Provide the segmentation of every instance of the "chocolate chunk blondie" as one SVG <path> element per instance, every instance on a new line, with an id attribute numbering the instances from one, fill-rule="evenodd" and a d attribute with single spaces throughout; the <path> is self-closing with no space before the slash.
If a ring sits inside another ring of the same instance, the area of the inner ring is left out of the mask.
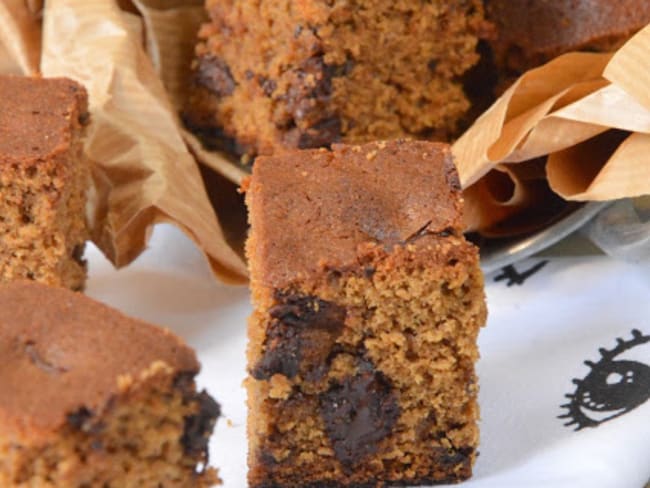
<path id="1" fill-rule="evenodd" d="M 283 2 L 248 0 L 206 0 L 206 8 L 211 20 L 200 29 L 194 72 L 193 91 L 185 116 L 187 124 L 211 144 L 238 154 L 269 154 L 280 148 L 316 148 L 338 142 L 356 143 L 408 135 L 447 138 L 458 130 L 458 122 L 470 107 L 460 78 L 479 58 L 476 49 L 478 39 L 488 32 L 481 0 L 436 0 L 425 2 L 382 0 L 329 1 L 319 0 L 291 0 Z"/>
<path id="2" fill-rule="evenodd" d="M 249 483 L 252 488 L 307 486 L 375 486 L 455 482 L 470 477 L 478 441 L 475 363 L 478 357 L 477 335 L 487 316 L 477 250 L 462 235 L 462 200 L 457 176 L 448 145 L 400 140 L 359 145 L 334 145 L 333 150 L 290 151 L 256 160 L 251 178 L 245 185 L 251 230 L 247 244 L 254 308 L 248 328 Z"/>
<path id="3" fill-rule="evenodd" d="M 83 258 L 84 247 L 88 236 L 86 221 L 86 192 L 90 182 L 90 169 L 82 154 L 82 140 L 84 128 L 88 121 L 87 94 L 82 86 L 71 80 L 0 76 L 0 281 L 19 279 L 31 279 L 53 285 L 77 289 L 83 288 L 86 276 L 86 264 Z"/>
<path id="4" fill-rule="evenodd" d="M 42 488 L 65 487 L 207 487 L 218 481 L 215 470 L 208 467 L 208 440 L 220 410 L 219 406 L 205 391 L 197 393 L 194 380 L 200 366 L 193 351 L 170 332 L 125 316 L 81 294 L 28 281 L 0 285 L 0 435 L 0 486 Z"/>

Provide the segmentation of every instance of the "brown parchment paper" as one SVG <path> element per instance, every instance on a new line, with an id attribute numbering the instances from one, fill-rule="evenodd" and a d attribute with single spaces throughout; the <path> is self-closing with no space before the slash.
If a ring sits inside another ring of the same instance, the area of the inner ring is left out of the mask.
<path id="1" fill-rule="evenodd" d="M 2 47 L 22 73 L 31 74 L 40 71 L 43 76 L 66 76 L 83 83 L 88 91 L 92 118 L 85 149 L 93 167 L 94 188 L 91 197 L 92 239 L 116 266 L 123 266 L 135 259 L 144 248 L 155 222 L 171 222 L 181 228 L 205 253 L 216 275 L 225 282 L 240 283 L 245 281 L 246 271 L 243 259 L 227 242 L 219 221 L 208 199 L 197 164 L 182 138 L 177 112 L 159 75 L 164 64 L 160 57 L 148 56 L 145 46 L 152 52 L 160 52 L 170 47 L 153 36 L 153 26 L 170 13 L 165 2 L 138 2 L 132 4 L 110 0 L 47 0 L 42 14 L 34 14 L 26 2 L 10 0 L 0 7 Z M 153 7 L 149 16 L 138 15 L 137 4 Z M 177 47 L 173 54 L 187 58 L 187 47 Z"/>
<path id="2" fill-rule="evenodd" d="M 617 53 L 569 53 L 524 74 L 497 100 L 453 146 L 466 201 L 466 225 L 469 230 L 476 230 L 488 236 L 502 236 L 521 232 L 521 222 L 509 227 L 503 224 L 519 214 L 545 214 L 551 200 L 558 197 L 566 201 L 602 201 L 650 194 L 650 89 L 650 25 L 632 38 Z M 540 178 L 522 179 L 515 168 L 541 164 L 538 158 L 545 158 L 544 171 Z"/>
<path id="3" fill-rule="evenodd" d="M 14 0 L 3 0 L 0 4 L 0 72 L 14 74 L 36 74 L 39 70 L 41 47 L 41 30 L 42 2 L 36 1 Z"/>

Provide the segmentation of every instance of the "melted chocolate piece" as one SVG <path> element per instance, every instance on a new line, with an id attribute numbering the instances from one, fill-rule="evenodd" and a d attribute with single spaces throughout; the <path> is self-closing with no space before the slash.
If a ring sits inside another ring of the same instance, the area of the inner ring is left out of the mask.
<path id="1" fill-rule="evenodd" d="M 265 380 L 276 374 L 282 374 L 293 379 L 299 372 L 312 381 L 322 376 L 326 370 L 326 361 L 332 347 L 343 328 L 346 315 L 345 308 L 314 296 L 304 295 L 290 295 L 278 293 L 275 297 L 280 303 L 270 310 L 271 321 L 267 328 L 264 354 L 251 373 L 253 377 L 259 380 Z"/>
<path id="2" fill-rule="evenodd" d="M 277 82 L 274 80 L 266 78 L 267 77 L 260 76 L 258 81 L 262 89 L 266 96 L 270 97 L 277 88 Z"/>
<path id="3" fill-rule="evenodd" d="M 234 91 L 236 84 L 229 67 L 223 60 L 212 55 L 208 55 L 201 58 L 195 76 L 196 83 L 210 91 L 219 97 L 224 97 L 230 95 Z"/>
<path id="4" fill-rule="evenodd" d="M 79 124 L 83 126 L 87 125 L 90 121 L 90 113 L 88 112 L 83 112 L 79 114 L 78 119 Z"/>
<path id="5" fill-rule="evenodd" d="M 286 130 L 285 143 L 302 149 L 328 146 L 332 143 L 341 140 L 341 121 L 337 114 L 333 113 L 329 103 L 332 96 L 332 78 L 341 75 L 345 70 L 337 66 L 332 66 L 325 64 L 322 54 L 317 54 L 303 62 L 294 72 L 294 78 L 287 90 L 286 94 L 281 97 L 283 109 L 275 121 L 277 126 Z"/>
<path id="6" fill-rule="evenodd" d="M 320 395 L 320 413 L 325 423 L 325 429 L 331 441 L 336 457 L 348 470 L 363 460 L 366 456 L 376 452 L 380 441 L 390 434 L 400 414 L 400 409 L 389 380 L 368 361 L 364 361 L 361 365 L 359 373 L 346 379 L 342 384 L 335 384 L 326 392 Z"/>
<path id="7" fill-rule="evenodd" d="M 435 448 L 437 463 L 446 471 L 452 472 L 457 465 L 471 465 L 471 457 L 474 452 L 474 448 L 470 447 L 462 447 L 455 449 Z"/>
<path id="8" fill-rule="evenodd" d="M 299 331 L 293 327 L 287 326 L 281 322 L 272 322 L 267 331 L 264 354 L 251 373 L 254 378 L 260 380 L 266 380 L 271 378 L 275 374 L 282 374 L 289 378 L 293 378 L 298 374 L 300 361 L 300 351 L 302 347 Z"/>
<path id="9" fill-rule="evenodd" d="M 90 422 L 94 415 L 93 412 L 86 407 L 84 405 L 74 412 L 68 414 L 66 418 L 69 425 L 78 430 L 82 431 L 86 431 L 90 430 Z"/>
<path id="10" fill-rule="evenodd" d="M 333 329 L 338 332 L 342 329 L 346 314 L 345 308 L 333 303 L 311 295 L 297 295 L 277 293 L 275 298 L 281 303 L 270 309 L 269 313 L 271 317 L 291 326 L 298 327 L 314 327 L 328 330 Z"/>
<path id="11" fill-rule="evenodd" d="M 298 149 L 307 149 L 328 146 L 340 140 L 341 136 L 341 122 L 340 118 L 336 116 L 332 116 L 321 120 L 305 131 L 300 133 L 298 138 L 297 145 Z"/>
<path id="12" fill-rule="evenodd" d="M 184 427 L 184 432 L 180 440 L 184 448 L 186 454 L 193 456 L 204 454 L 206 461 L 209 437 L 221 412 L 220 406 L 206 391 L 202 391 L 196 398 L 200 405 L 199 411 L 194 415 L 185 418 Z"/>
<path id="13" fill-rule="evenodd" d="M 197 374 L 196 371 L 182 371 L 177 373 L 173 381 L 173 388 L 180 390 L 180 391 L 185 399 L 190 399 L 194 392 L 194 378 Z"/>

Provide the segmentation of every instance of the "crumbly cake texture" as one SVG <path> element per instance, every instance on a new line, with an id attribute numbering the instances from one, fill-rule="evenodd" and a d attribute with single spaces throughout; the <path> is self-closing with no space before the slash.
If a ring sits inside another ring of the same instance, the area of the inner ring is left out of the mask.
<path id="1" fill-rule="evenodd" d="M 332 150 L 292 151 L 256 159 L 251 179 L 244 185 L 252 230 L 247 243 L 254 311 L 249 321 L 248 392 L 249 485 L 253 488 L 307 486 L 358 487 L 456 482 L 470 477 L 478 441 L 475 363 L 478 357 L 476 337 L 487 316 L 477 249 L 463 239 L 460 188 L 448 145 L 400 140 L 362 145 L 334 145 Z"/>
<path id="2" fill-rule="evenodd" d="M 216 145 L 239 154 L 269 154 L 280 148 L 312 148 L 326 146 L 339 141 L 353 143 L 404 136 L 448 138 L 457 131 L 459 120 L 470 107 L 459 78 L 478 61 L 477 42 L 487 28 L 481 0 L 435 0 L 424 2 L 405 0 L 293 0 L 271 1 L 247 0 L 206 0 L 206 7 L 211 20 L 200 29 L 193 89 L 185 119 L 188 125 Z"/>
<path id="3" fill-rule="evenodd" d="M 82 257 L 88 234 L 86 223 L 86 190 L 90 181 L 89 167 L 82 154 L 83 129 L 88 120 L 87 95 L 84 87 L 71 80 L 0 76 L 0 282 L 24 278 L 77 290 L 83 288 L 86 276 L 86 264 Z"/>
<path id="4" fill-rule="evenodd" d="M 5 393 L 0 396 L 0 486 L 34 488 L 88 487 L 121 488 L 150 487 L 208 487 L 218 481 L 215 470 L 207 467 L 207 444 L 220 408 L 205 391 L 198 393 L 193 380 L 200 367 L 193 351 L 168 331 L 127 317 L 81 294 L 28 281 L 0 285 L 0 390 Z"/>
<path id="5" fill-rule="evenodd" d="M 546 62 L 558 55 L 572 50 L 595 51 L 611 51 L 620 46 L 627 38 L 650 22 L 650 3 L 646 0 L 523 0 L 516 1 L 506 0 L 488 0 L 486 7 L 488 18 L 495 24 L 498 34 L 493 43 L 496 61 L 500 69 L 518 73 Z"/>

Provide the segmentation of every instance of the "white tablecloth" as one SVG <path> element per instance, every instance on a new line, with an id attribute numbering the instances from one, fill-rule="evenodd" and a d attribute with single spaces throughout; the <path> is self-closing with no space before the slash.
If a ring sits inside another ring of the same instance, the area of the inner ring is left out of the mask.
<path id="1" fill-rule="evenodd" d="M 480 453 L 473 478 L 461 486 L 471 488 L 569 487 L 574 488 L 641 488 L 650 477 L 650 340 L 650 268 L 625 264 L 606 257 L 574 258 L 533 259 L 485 277 L 490 319 L 479 340 L 482 358 L 478 365 L 482 416 Z M 185 236 L 168 225 L 157 226 L 147 251 L 130 267 L 116 272 L 92 245 L 87 252 L 91 272 L 86 293 L 127 313 L 172 329 L 196 349 L 203 366 L 198 382 L 217 398 L 224 410 L 210 445 L 211 462 L 219 468 L 225 487 L 246 487 L 245 392 L 241 384 L 245 374 L 246 318 L 250 312 L 249 295 L 245 287 L 225 287 L 214 280 L 201 254 Z M 570 411 L 561 404 L 580 405 L 568 397 L 580 386 L 571 380 L 583 380 L 592 371 L 591 378 L 580 387 L 603 412 L 582 409 L 581 426 L 623 412 L 618 417 L 575 431 L 576 425 L 564 426 L 570 419 L 557 417 Z M 618 337 L 623 340 L 616 351 Z"/>

